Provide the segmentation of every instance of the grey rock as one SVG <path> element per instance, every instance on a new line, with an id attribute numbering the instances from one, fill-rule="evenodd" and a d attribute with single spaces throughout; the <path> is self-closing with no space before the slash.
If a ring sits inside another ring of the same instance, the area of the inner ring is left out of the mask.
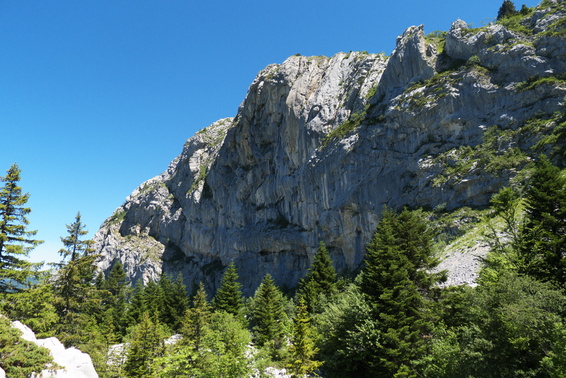
<path id="1" fill-rule="evenodd" d="M 62 343 L 57 338 L 53 337 L 45 339 L 37 339 L 35 335 L 31 329 L 17 320 L 11 323 L 13 327 L 19 329 L 22 333 L 21 338 L 34 343 L 49 350 L 53 358 L 54 362 L 62 368 L 56 370 L 52 369 L 44 370 L 38 375 L 34 375 L 34 377 L 47 378 L 99 378 L 95 370 L 90 356 L 73 347 L 66 349 Z"/>
<path id="2" fill-rule="evenodd" d="M 514 171 L 492 173 L 474 165 L 462 177 L 450 177 L 444 186 L 437 183 L 460 145 L 474 147 L 482 142 L 485 131 L 494 125 L 514 131 L 531 118 L 563 109 L 566 86 L 546 85 L 522 92 L 516 90 L 517 81 L 546 72 L 561 73 L 562 40 L 539 39 L 540 48 L 517 42 L 517 35 L 496 24 L 476 33 L 465 33 L 463 21 L 455 22 L 446 39 L 446 59 L 468 59 L 476 54 L 479 60 L 438 74 L 440 53 L 424 39 L 422 26 L 412 27 L 399 37 L 392 57 L 363 53 L 340 53 L 331 58 L 292 56 L 281 64 L 270 65 L 256 76 L 235 118 L 222 119 L 194 135 L 164 173 L 142 184 L 103 225 L 94 238 L 101 257 L 98 266 L 107 272 L 115 261 L 121 261 L 132 281 L 155 279 L 163 272 L 174 275 L 181 272 L 190 291 L 202 281 L 212 295 L 227 264 L 235 262 L 246 294 L 253 294 L 265 274 L 269 272 L 280 286 L 294 287 L 306 271 L 321 240 L 325 242 L 340 273 L 358 270 L 384 205 L 392 207 L 445 205 L 448 210 L 464 206 L 480 207 L 513 177 Z M 534 134 L 513 142 L 513 146 L 526 150 L 538 140 Z M 447 263 L 454 273 L 463 256 L 454 251 Z M 473 282 L 473 274 L 457 273 L 459 281 Z M 460 265 L 474 266 L 473 260 Z M 502 152 L 512 145 L 501 145 Z M 344 124 L 353 126 L 344 131 Z"/>
<path id="3" fill-rule="evenodd" d="M 402 92 L 409 84 L 425 80 L 430 78 L 436 73 L 435 68 L 438 53 L 433 45 L 427 45 L 424 38 L 424 25 L 409 27 L 402 35 L 397 38 L 396 47 L 387 63 L 386 69 L 381 78 L 375 100 L 373 101 L 386 101 Z"/>

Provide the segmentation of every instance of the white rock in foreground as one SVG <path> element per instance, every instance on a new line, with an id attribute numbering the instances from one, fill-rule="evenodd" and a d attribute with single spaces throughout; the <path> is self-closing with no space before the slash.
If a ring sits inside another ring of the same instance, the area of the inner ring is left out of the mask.
<path id="1" fill-rule="evenodd" d="M 45 370 L 34 377 L 43 378 L 98 378 L 98 374 L 95 370 L 90 356 L 73 347 L 66 349 L 62 343 L 57 338 L 53 337 L 45 339 L 37 339 L 35 335 L 31 329 L 18 321 L 12 322 L 13 327 L 19 329 L 22 333 L 22 338 L 26 340 L 48 349 L 53 357 L 55 363 L 63 368 L 56 370 Z M 0 378 L 5 377 L 3 370 L 0 374 Z"/>

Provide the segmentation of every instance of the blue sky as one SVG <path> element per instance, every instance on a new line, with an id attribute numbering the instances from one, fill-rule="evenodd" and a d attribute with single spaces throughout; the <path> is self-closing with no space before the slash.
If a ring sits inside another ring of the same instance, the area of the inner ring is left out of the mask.
<path id="1" fill-rule="evenodd" d="M 140 183 L 164 171 L 172 159 L 180 153 L 185 140 L 217 119 L 234 116 L 256 74 L 268 64 L 280 63 L 293 54 L 331 56 L 339 52 L 363 50 L 373 53 L 392 53 L 397 36 L 411 25 L 425 24 L 425 33 L 448 29 L 457 17 L 477 27 L 494 19 L 503 0 L 397 1 L 359 0 L 342 1 L 294 0 L 276 2 L 249 0 L 235 1 L 56 0 L 0 0 L 0 177 L 15 162 L 22 168 L 21 187 L 32 196 L 28 204 L 32 209 L 29 229 L 38 231 L 37 237 L 46 241 L 29 254 L 32 261 L 59 261 L 60 236 L 66 236 L 66 228 L 79 210 L 92 237 L 101 224 Z M 535 6 L 539 1 L 525 1 L 516 5 Z"/>

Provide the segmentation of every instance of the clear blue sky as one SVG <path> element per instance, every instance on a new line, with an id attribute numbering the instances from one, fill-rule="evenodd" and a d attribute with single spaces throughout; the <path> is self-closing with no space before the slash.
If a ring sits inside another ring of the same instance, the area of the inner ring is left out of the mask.
<path id="1" fill-rule="evenodd" d="M 183 0 L 149 1 L 102 0 L 90 1 L 64 0 L 0 0 L 0 177 L 16 162 L 22 170 L 21 186 L 32 195 L 28 204 L 32 209 L 29 229 L 36 230 L 45 243 L 30 253 L 31 261 L 59 261 L 60 237 L 66 235 L 66 228 L 79 210 L 92 237 L 101 224 L 140 183 L 164 171 L 172 159 L 180 153 L 185 140 L 217 119 L 234 116 L 257 72 L 272 63 L 280 63 L 293 54 L 331 56 L 342 51 L 393 52 L 396 37 L 411 25 L 425 24 L 425 33 L 448 29 L 457 17 L 477 26 L 494 19 L 503 0 L 382 1 L 378 0 L 198 1 Z M 535 6 L 539 1 L 525 1 L 526 5 Z"/>

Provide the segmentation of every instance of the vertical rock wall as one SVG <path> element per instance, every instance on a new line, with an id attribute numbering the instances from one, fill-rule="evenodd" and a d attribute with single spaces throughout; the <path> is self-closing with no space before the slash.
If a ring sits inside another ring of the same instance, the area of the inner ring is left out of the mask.
<path id="1" fill-rule="evenodd" d="M 473 168 L 457 180 L 448 178 L 449 185 L 439 185 L 438 177 L 445 172 L 440 157 L 461 146 L 478 146 L 486 129 L 495 126 L 513 131 L 538 114 L 549 114 L 562 109 L 566 88 L 560 84 L 523 92 L 516 89 L 519 80 L 536 75 L 556 74 L 563 71 L 563 38 L 554 42 L 541 37 L 523 49 L 513 47 L 520 43 L 519 37 L 499 25 L 486 28 L 474 37 L 459 20 L 448 33 L 445 50 L 440 54 L 438 46 L 425 40 L 422 26 L 412 27 L 399 37 L 392 57 L 363 53 L 338 54 L 332 58 L 293 56 L 280 65 L 272 64 L 258 74 L 235 118 L 218 121 L 188 140 L 181 154 L 163 174 L 142 184 L 104 224 L 95 237 L 97 249 L 103 256 L 98 265 L 106 271 L 119 259 L 132 279 L 155 279 L 163 271 L 172 274 L 182 273 L 189 290 L 203 280 L 210 292 L 215 291 L 224 268 L 232 261 L 236 262 L 246 294 L 252 294 L 265 274 L 270 272 L 279 285 L 294 287 L 308 267 L 320 240 L 325 241 L 340 272 L 358 270 L 383 206 L 434 206 L 442 204 L 448 208 L 485 205 L 493 193 L 508 182 L 513 172 L 489 174 Z M 517 141 L 521 149 L 534 144 L 535 135 Z M 508 73 L 517 70 L 517 78 Z"/>

